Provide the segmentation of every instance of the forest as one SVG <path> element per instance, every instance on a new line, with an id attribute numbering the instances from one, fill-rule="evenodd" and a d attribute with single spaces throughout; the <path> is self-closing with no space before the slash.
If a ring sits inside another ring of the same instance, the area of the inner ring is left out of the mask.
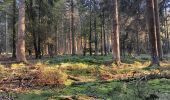
<path id="1" fill-rule="evenodd" d="M 0 100 L 170 100 L 170 0 L 0 0 Z"/>

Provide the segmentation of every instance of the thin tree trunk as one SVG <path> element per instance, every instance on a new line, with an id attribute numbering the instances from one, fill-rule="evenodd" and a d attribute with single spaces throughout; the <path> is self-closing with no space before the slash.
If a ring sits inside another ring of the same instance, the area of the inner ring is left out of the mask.
<path id="1" fill-rule="evenodd" d="M 100 43 L 101 41 L 100 45 L 101 43 L 101 50 L 100 48 L 101 54 L 102 56 L 103 54 L 103 30 L 102 17 L 102 13 L 101 16 L 101 24 L 100 29 L 101 27 L 101 31 L 100 40 L 101 38 Z"/>
<path id="2" fill-rule="evenodd" d="M 103 19 L 103 32 L 104 44 L 104 54 L 106 57 L 107 53 L 106 40 L 106 36 L 105 27 L 105 18 L 104 9 L 103 11 L 103 17 L 102 15 Z"/>
<path id="3" fill-rule="evenodd" d="M 15 27 L 16 21 L 16 0 L 13 0 L 13 33 L 12 37 L 13 41 L 13 45 L 12 58 L 16 58 L 16 31 Z"/>
<path id="4" fill-rule="evenodd" d="M 94 22 L 94 26 L 95 38 L 95 54 L 97 57 L 98 53 L 98 37 L 96 29 L 96 18 L 95 16 Z"/>
<path id="5" fill-rule="evenodd" d="M 73 0 L 71 0 L 71 26 L 72 40 L 72 55 L 75 55 L 75 40 L 74 37 L 75 39 L 74 32 L 74 4 Z"/>
<path id="6" fill-rule="evenodd" d="M 97 15 L 96 8 L 96 1 L 94 0 L 94 5 L 93 3 L 94 9 L 94 15 L 95 13 L 94 18 L 94 26 L 95 40 L 95 56 L 99 55 L 98 54 L 98 39 L 97 28 L 96 24 L 97 26 L 97 17 L 96 13 Z"/>
<path id="7" fill-rule="evenodd" d="M 41 59 L 41 39 L 40 32 L 41 32 L 40 28 L 41 22 L 41 17 L 40 19 L 41 15 L 41 2 L 43 1 L 40 1 L 39 4 L 39 12 L 38 21 L 39 19 L 38 27 L 39 31 L 38 29 L 38 39 L 37 43 L 38 41 L 37 46 L 37 51 L 38 59 Z"/>
<path id="8" fill-rule="evenodd" d="M 139 30 L 137 30 L 136 37 L 137 35 L 136 39 L 137 37 L 136 41 L 137 39 L 136 43 L 137 41 L 136 45 L 137 43 L 136 47 L 137 45 L 137 55 L 139 56 L 140 55 L 139 44 Z"/>
<path id="9" fill-rule="evenodd" d="M 57 48 L 57 34 L 58 34 L 58 24 L 55 26 L 55 47 L 54 47 L 55 48 L 55 52 L 54 51 L 55 55 L 57 54 L 57 50 L 58 48 Z M 58 23 L 58 22 L 57 22 Z"/>
<path id="10" fill-rule="evenodd" d="M 71 40 L 72 36 L 72 25 L 71 12 L 70 13 L 70 26 L 69 39 L 69 53 L 72 54 L 72 38 Z"/>
<path id="11" fill-rule="evenodd" d="M 84 37 L 84 46 L 83 55 L 86 56 L 86 51 L 87 47 L 85 46 L 87 46 L 87 42 L 86 35 Z"/>
<path id="12" fill-rule="evenodd" d="M 5 51 L 7 55 L 8 53 L 8 37 L 9 39 L 8 30 L 8 16 L 6 12 L 6 14 L 5 27 Z"/>
<path id="13" fill-rule="evenodd" d="M 38 51 L 37 49 L 38 55 L 38 59 L 41 59 L 41 38 L 39 32 L 38 34 Z"/>
<path id="14" fill-rule="evenodd" d="M 91 23 L 92 17 L 91 19 L 92 15 L 92 10 L 91 12 L 92 8 L 91 6 L 93 5 L 91 5 L 92 1 L 90 0 L 90 26 L 89 24 L 90 29 L 89 32 L 90 30 L 89 35 L 89 46 L 90 56 L 92 56 L 92 21 Z"/>

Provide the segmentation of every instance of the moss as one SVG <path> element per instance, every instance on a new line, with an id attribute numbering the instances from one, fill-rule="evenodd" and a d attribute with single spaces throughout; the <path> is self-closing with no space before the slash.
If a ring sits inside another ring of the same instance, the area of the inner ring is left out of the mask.
<path id="1" fill-rule="evenodd" d="M 46 100 L 50 97 L 53 96 L 53 93 L 49 91 L 45 91 L 40 90 L 36 91 L 33 91 L 25 94 L 21 94 L 18 96 L 19 97 L 15 99 L 17 100 Z"/>
<path id="2" fill-rule="evenodd" d="M 162 92 L 169 92 L 170 94 L 170 80 L 168 79 L 156 79 L 154 80 L 150 80 L 148 83 L 151 88 L 155 90 L 158 90 Z"/>
<path id="3" fill-rule="evenodd" d="M 103 83 L 93 82 L 82 85 L 74 86 L 66 86 L 65 88 L 61 89 L 56 88 L 52 89 L 38 90 L 30 92 L 26 94 L 20 94 L 19 97 L 22 98 L 21 97 L 25 99 L 23 100 L 47 100 L 47 98 L 50 100 L 59 100 L 60 97 L 76 97 L 77 99 L 78 100 L 86 100 L 88 97 L 88 100 L 93 100 L 94 97 L 98 99 L 115 100 L 142 100 L 143 98 L 138 97 L 137 93 L 137 87 L 136 88 L 135 84 L 131 84 L 125 83 L 120 81 L 120 82 L 113 81 L 108 83 Z M 147 97 L 149 93 L 156 93 L 153 91 L 157 91 L 158 90 L 163 93 L 164 92 L 169 93 L 169 84 L 170 80 L 164 79 L 155 79 L 157 80 L 152 80 L 147 82 L 147 83 L 139 85 L 140 86 L 138 89 L 140 89 L 141 93 L 140 93 L 143 97 Z M 18 100 L 22 100 L 20 99 L 18 99 Z"/>

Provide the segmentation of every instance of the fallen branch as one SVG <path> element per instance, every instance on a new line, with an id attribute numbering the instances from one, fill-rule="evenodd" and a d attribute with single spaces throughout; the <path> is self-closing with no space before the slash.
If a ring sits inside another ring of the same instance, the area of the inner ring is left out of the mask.
<path id="1" fill-rule="evenodd" d="M 69 79 L 76 81 L 80 81 L 82 80 L 78 77 L 73 76 L 69 75 L 68 78 Z"/>

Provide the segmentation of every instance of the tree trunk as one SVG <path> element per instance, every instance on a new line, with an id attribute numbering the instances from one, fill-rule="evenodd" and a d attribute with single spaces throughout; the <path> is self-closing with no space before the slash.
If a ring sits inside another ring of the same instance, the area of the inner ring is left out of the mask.
<path id="1" fill-rule="evenodd" d="M 85 34 L 83 41 L 84 39 L 83 43 L 84 41 L 84 47 L 83 52 L 83 56 L 87 56 L 86 55 L 87 46 L 86 48 L 87 45 L 87 39 L 86 38 L 87 36 Z"/>
<path id="2" fill-rule="evenodd" d="M 35 15 L 33 13 L 33 0 L 30 0 L 30 12 L 31 26 L 32 30 L 33 42 L 34 50 L 35 54 L 35 58 L 38 59 L 38 55 L 37 46 L 37 36 L 35 30 L 36 23 L 34 22 L 36 22 L 35 19 Z"/>
<path id="3" fill-rule="evenodd" d="M 149 39 L 151 47 L 151 52 L 152 60 L 152 64 L 150 65 L 159 65 L 158 49 L 157 45 L 157 41 L 156 28 L 155 18 L 154 5 L 154 0 L 147 0 L 147 9 L 148 13 L 147 11 L 148 19 L 147 17 L 148 21 L 148 25 Z"/>
<path id="4" fill-rule="evenodd" d="M 37 48 L 37 44 L 36 40 L 37 42 L 36 34 L 34 28 L 35 27 L 31 27 L 34 29 L 32 29 L 33 39 L 34 50 L 35 54 L 35 58 L 38 59 L 38 54 Z"/>
<path id="5" fill-rule="evenodd" d="M 96 16 L 97 12 L 96 9 L 97 11 L 96 6 L 96 1 L 94 0 L 93 7 L 94 5 L 94 26 L 95 40 L 95 56 L 99 55 L 98 54 L 98 39 L 97 28 L 96 24 L 97 26 L 97 14 Z"/>
<path id="6" fill-rule="evenodd" d="M 137 55 L 139 56 L 140 55 L 139 44 L 139 34 L 138 29 L 136 34 L 137 38 L 136 36 L 137 41 L 136 39 L 137 44 L 136 42 L 137 46 L 136 44 L 137 48 Z"/>
<path id="7" fill-rule="evenodd" d="M 163 54 L 161 41 L 160 30 L 160 22 L 159 11 L 158 0 L 153 0 L 155 1 L 154 4 L 155 8 L 154 6 L 155 16 L 156 29 L 157 41 L 158 51 L 159 55 L 159 59 L 162 60 L 163 58 Z"/>
<path id="8" fill-rule="evenodd" d="M 97 57 L 98 53 L 98 37 L 96 27 L 96 18 L 95 16 L 94 22 L 94 26 L 95 38 L 95 54 Z"/>
<path id="9" fill-rule="evenodd" d="M 7 56 L 8 54 L 8 45 L 9 47 L 8 41 L 9 37 L 8 32 L 8 16 L 6 12 L 6 14 L 5 27 L 5 52 Z"/>
<path id="10" fill-rule="evenodd" d="M 102 17 L 102 13 L 101 16 L 101 27 L 100 25 L 101 30 L 100 40 L 102 41 L 100 41 L 101 43 L 100 42 L 101 47 L 100 52 L 101 50 L 101 55 L 103 55 L 103 30 Z"/>
<path id="11" fill-rule="evenodd" d="M 12 51 L 13 49 L 12 54 L 12 58 L 16 58 L 16 31 L 15 27 L 16 21 L 16 0 L 13 0 L 13 33 L 12 37 L 13 43 L 13 47 Z"/>
<path id="12" fill-rule="evenodd" d="M 37 43 L 37 55 L 38 59 L 41 59 L 41 43 L 42 41 L 41 36 L 40 32 L 41 34 L 41 27 L 40 29 L 41 25 L 40 27 L 41 23 L 41 13 L 42 5 L 42 1 L 39 1 L 39 9 L 38 7 L 39 13 L 38 18 L 39 24 L 38 22 L 38 27 L 39 31 L 38 29 Z"/>
<path id="13" fill-rule="evenodd" d="M 165 20 L 164 20 L 165 34 L 165 40 L 166 38 L 165 42 L 165 46 L 164 51 L 167 55 L 170 51 L 169 49 L 170 49 L 169 33 L 169 29 L 168 31 L 169 28 L 168 23 L 168 16 L 167 12 L 169 12 L 167 10 L 168 6 L 167 8 L 167 4 L 168 3 L 164 2 L 164 14 Z"/>
<path id="14" fill-rule="evenodd" d="M 102 13 L 104 14 L 102 16 L 103 20 L 103 24 L 102 22 L 103 26 L 103 32 L 104 44 L 104 54 L 106 57 L 107 53 L 106 42 L 106 38 L 105 25 L 105 19 L 104 8 Z"/>
<path id="15" fill-rule="evenodd" d="M 112 49 L 113 48 L 114 59 L 115 63 L 119 66 L 121 64 L 120 53 L 120 49 L 119 36 L 119 32 L 120 34 L 119 29 L 119 19 L 118 4 L 118 0 L 113 0 L 113 12 L 114 10 L 113 15 L 113 31 L 112 35 L 113 45 Z"/>
<path id="16" fill-rule="evenodd" d="M 39 32 L 38 34 L 38 45 L 37 49 L 38 55 L 38 59 L 41 59 L 41 38 Z"/>
<path id="17" fill-rule="evenodd" d="M 57 24 L 55 28 L 55 55 L 57 55 L 58 51 L 57 45 L 58 39 L 57 35 L 58 37 L 58 22 L 57 20 Z"/>
<path id="18" fill-rule="evenodd" d="M 72 40 L 72 55 L 75 55 L 75 45 L 74 32 L 74 4 L 73 0 L 71 0 L 71 26 Z"/>
<path id="19" fill-rule="evenodd" d="M 91 12 L 92 8 L 92 4 L 91 6 L 92 2 L 91 0 L 90 1 L 90 23 L 89 28 L 90 26 L 89 35 L 89 48 L 90 56 L 92 56 L 92 21 L 91 23 L 92 17 L 91 19 L 92 15 L 92 10 Z"/>
<path id="20" fill-rule="evenodd" d="M 25 0 L 19 0 L 19 15 L 18 30 L 18 34 L 17 49 L 17 56 L 16 54 L 17 58 L 17 61 L 20 62 L 28 62 L 26 61 L 25 46 Z"/>

